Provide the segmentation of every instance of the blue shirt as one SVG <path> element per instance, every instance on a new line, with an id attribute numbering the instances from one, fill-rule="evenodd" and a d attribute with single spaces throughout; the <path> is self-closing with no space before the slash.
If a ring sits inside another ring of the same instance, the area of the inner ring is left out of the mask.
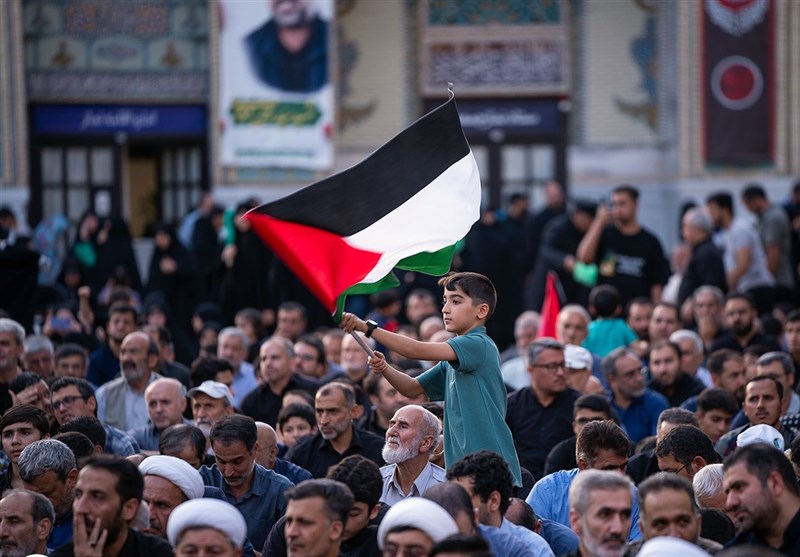
<path id="1" fill-rule="evenodd" d="M 454 362 L 441 362 L 422 374 L 417 379 L 431 401 L 444 401 L 444 439 L 445 461 L 449 466 L 469 454 L 483 449 L 493 451 L 504 457 L 514 478 L 515 485 L 522 486 L 520 467 L 511 432 L 505 421 L 507 394 L 500 370 L 499 352 L 483 326 L 478 326 L 465 334 L 447 340 L 458 360 Z"/>
<path id="2" fill-rule="evenodd" d="M 634 446 L 644 438 L 656 434 L 658 417 L 662 411 L 670 407 L 666 397 L 648 388 L 641 397 L 635 398 L 627 408 L 623 410 L 611 399 L 611 405 Z"/>
<path id="3" fill-rule="evenodd" d="M 254 474 L 250 490 L 237 499 L 231 492 L 216 464 L 210 467 L 202 466 L 200 472 L 206 485 L 216 486 L 223 490 L 228 501 L 236 507 L 244 517 L 247 525 L 247 535 L 254 547 L 262 547 L 273 525 L 286 511 L 287 503 L 284 497 L 284 492 L 294 485 L 286 478 L 255 463 Z"/>
<path id="4" fill-rule="evenodd" d="M 503 519 L 501 523 L 500 531 L 507 532 L 517 539 L 524 542 L 527 546 L 531 548 L 538 557 L 554 557 L 554 553 L 544 538 L 532 531 L 524 527 L 515 524 L 507 520 Z"/>
<path id="5" fill-rule="evenodd" d="M 283 476 L 290 480 L 295 485 L 300 483 L 305 480 L 313 478 L 312 474 L 307 470 L 289 461 L 276 458 L 273 468 L 274 472 Z"/>
<path id="6" fill-rule="evenodd" d="M 54 524 L 47 541 L 48 552 L 51 552 L 60 547 L 73 541 L 73 514 L 71 509 L 66 517 L 59 523 Z"/>
<path id="7" fill-rule="evenodd" d="M 527 546 L 524 542 L 499 528 L 481 524 L 477 524 L 477 529 L 479 534 L 488 544 L 492 553 L 495 557 L 537 557 L 538 555 L 533 548 Z"/>
<path id="8" fill-rule="evenodd" d="M 572 482 L 581 470 L 577 468 L 565 471 L 558 471 L 537 481 L 525 501 L 531 506 L 537 516 L 543 519 L 547 518 L 570 528 L 569 512 L 570 508 L 569 501 L 569 490 Z M 642 538 L 638 523 L 639 511 L 637 500 L 637 488 L 633 485 L 631 489 L 632 503 L 631 528 L 628 541 L 635 541 Z"/>
<path id="9" fill-rule="evenodd" d="M 239 368 L 234 374 L 233 382 L 231 386 L 234 393 L 234 404 L 236 408 L 240 408 L 241 404 L 246 396 L 258 386 L 258 382 L 255 376 L 254 366 L 248 362 L 242 361 Z"/>

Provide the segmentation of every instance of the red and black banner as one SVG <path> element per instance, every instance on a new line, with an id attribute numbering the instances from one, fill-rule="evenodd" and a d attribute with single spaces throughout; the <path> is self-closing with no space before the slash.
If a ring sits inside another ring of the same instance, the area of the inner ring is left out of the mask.
<path id="1" fill-rule="evenodd" d="M 703 0 L 703 26 L 705 129 L 705 157 L 707 163 L 733 165 L 756 165 L 773 163 L 774 113 L 774 2 L 770 0 Z"/>

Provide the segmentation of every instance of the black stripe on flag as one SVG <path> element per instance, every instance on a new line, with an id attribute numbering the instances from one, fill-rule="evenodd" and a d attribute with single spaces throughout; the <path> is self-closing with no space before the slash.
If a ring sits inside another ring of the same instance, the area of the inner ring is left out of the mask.
<path id="1" fill-rule="evenodd" d="M 372 224 L 406 202 L 450 167 L 469 153 L 469 146 L 462 131 L 454 97 L 447 102 L 418 120 L 377 150 L 362 162 L 342 172 L 306 187 L 292 195 L 254 209 L 275 218 L 318 228 L 343 236 L 350 236 Z"/>

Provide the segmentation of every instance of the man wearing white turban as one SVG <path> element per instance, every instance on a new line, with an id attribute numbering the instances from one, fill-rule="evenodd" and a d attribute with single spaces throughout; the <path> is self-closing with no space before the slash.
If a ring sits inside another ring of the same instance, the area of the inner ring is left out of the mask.
<path id="1" fill-rule="evenodd" d="M 144 478 L 144 488 L 143 501 L 148 507 L 150 517 L 149 522 L 149 528 L 145 529 L 145 533 L 165 538 L 167 521 L 170 515 L 177 506 L 188 500 L 203 497 L 204 493 L 204 485 L 199 472 L 186 462 L 176 457 L 161 455 L 156 455 L 147 458 L 140 463 L 139 470 Z"/>
<path id="2" fill-rule="evenodd" d="M 166 529 L 168 539 L 174 549 L 174 557 L 202 554 L 224 557 L 242 557 L 242 544 L 245 540 L 247 527 L 243 517 L 236 507 L 225 501 L 214 499 L 200 498 L 186 501 L 175 508 L 169 517 Z"/>
<path id="3" fill-rule="evenodd" d="M 421 548 L 423 554 L 427 554 L 433 545 L 447 537 L 459 533 L 458 527 L 455 521 L 447 511 L 435 502 L 421 497 L 415 497 L 402 500 L 390 508 L 381 522 L 378 531 L 378 545 L 381 550 L 392 555 L 407 554 L 413 548 Z"/>

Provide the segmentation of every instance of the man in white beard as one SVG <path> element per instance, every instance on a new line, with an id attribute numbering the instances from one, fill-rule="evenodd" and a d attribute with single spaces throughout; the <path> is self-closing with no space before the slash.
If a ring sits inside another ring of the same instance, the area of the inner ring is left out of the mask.
<path id="1" fill-rule="evenodd" d="M 392 505 L 408 497 L 421 496 L 429 486 L 446 481 L 446 471 L 429 461 L 430 454 L 435 448 L 441 432 L 441 423 L 435 415 L 419 405 L 407 405 L 398 410 L 390 421 L 390 426 L 386 433 L 386 442 L 382 451 L 382 456 L 387 465 L 381 468 L 383 483 L 381 502 Z"/>

